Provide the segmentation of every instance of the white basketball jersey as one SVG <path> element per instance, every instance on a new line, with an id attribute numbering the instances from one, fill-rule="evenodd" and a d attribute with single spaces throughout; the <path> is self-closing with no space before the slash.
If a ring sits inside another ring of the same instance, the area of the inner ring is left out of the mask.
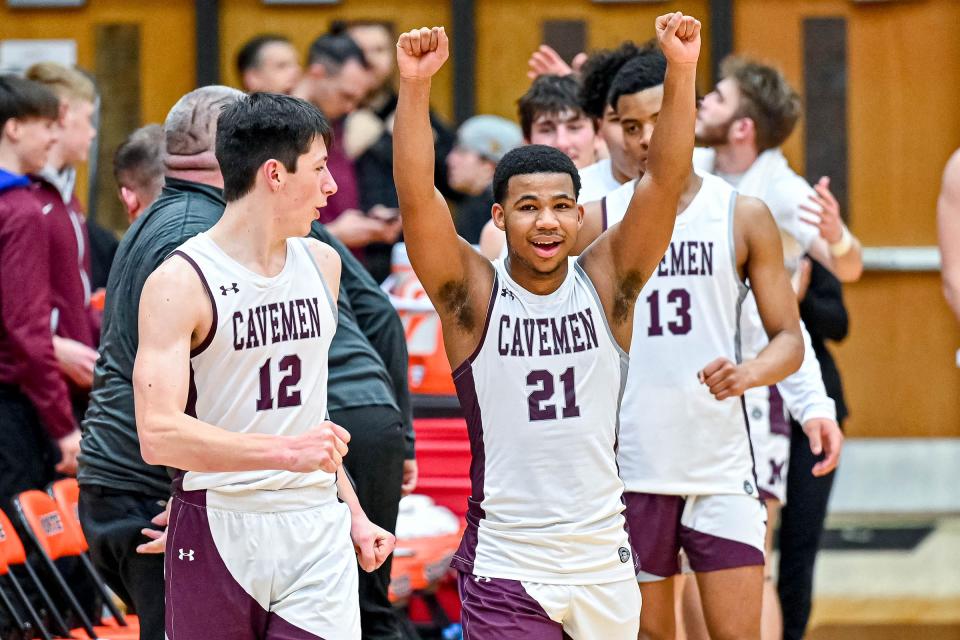
<path id="1" fill-rule="evenodd" d="M 622 513 L 623 484 L 616 469 L 617 415 L 628 358 L 610 333 L 602 306 L 591 281 L 573 257 L 565 281 L 553 294 L 535 295 L 513 281 L 501 260 L 495 261 L 496 277 L 484 332 L 476 352 L 452 373 L 468 425 L 473 457 L 471 467 L 472 491 L 463 541 L 452 563 L 456 569 L 479 576 L 555 584 L 600 584 L 633 578 L 634 570 Z"/>
<path id="2" fill-rule="evenodd" d="M 620 415 L 621 437 L 618 460 L 627 491 L 679 495 L 740 494 L 757 495 L 752 454 L 742 397 L 718 401 L 698 379 L 698 371 L 719 356 L 739 363 L 739 309 L 748 290 L 738 275 L 733 230 L 734 207 L 738 193 L 724 181 L 705 173 L 701 188 L 685 210 L 677 216 L 671 242 L 661 262 L 641 292 L 635 309 L 631 359 L 638 365 L 630 368 Z M 632 183 L 607 197 L 606 219 L 611 226 L 622 220 L 633 189 Z"/>
<path id="3" fill-rule="evenodd" d="M 288 436 L 302 434 L 327 418 L 328 349 L 337 325 L 337 311 L 325 281 L 309 251 L 306 238 L 287 239 L 287 259 L 281 272 L 272 278 L 257 274 L 232 259 L 202 232 L 173 252 L 189 261 L 199 275 L 214 305 L 213 329 L 204 342 L 191 352 L 191 382 L 187 413 L 203 421 L 235 433 L 257 433 Z M 321 471 L 300 473 L 278 470 L 206 473 L 187 471 L 183 478 L 184 490 L 214 489 L 223 493 L 313 487 L 323 489 L 328 498 L 335 494 L 335 475 Z"/>
<path id="4" fill-rule="evenodd" d="M 581 186 L 577 201 L 582 204 L 599 200 L 612 191 L 618 188 L 620 184 L 613 175 L 611 160 L 607 158 L 583 168 L 579 172 Z"/>

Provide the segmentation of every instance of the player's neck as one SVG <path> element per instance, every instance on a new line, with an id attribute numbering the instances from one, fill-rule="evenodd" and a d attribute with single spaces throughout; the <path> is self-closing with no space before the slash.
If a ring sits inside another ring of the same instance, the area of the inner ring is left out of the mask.
<path id="1" fill-rule="evenodd" d="M 26 173 L 24 165 L 12 144 L 0 142 L 0 169 L 16 175 L 23 175 Z"/>
<path id="2" fill-rule="evenodd" d="M 689 174 L 682 194 L 678 203 L 677 214 L 678 216 L 684 212 L 696 196 L 702 186 L 703 180 L 697 173 L 691 170 Z"/>
<path id="3" fill-rule="evenodd" d="M 512 280 L 524 289 L 535 295 L 548 295 L 560 288 L 568 274 L 568 261 L 564 260 L 556 270 L 547 274 L 541 273 L 533 269 L 523 260 L 508 255 L 505 265 Z"/>
<path id="4" fill-rule="evenodd" d="M 714 147 L 715 157 L 713 172 L 730 175 L 739 175 L 745 173 L 757 159 L 758 153 L 754 145 L 750 144 L 736 144 L 732 143 Z"/>
<path id="5" fill-rule="evenodd" d="M 268 204 L 257 201 L 255 197 L 247 196 L 238 200 L 228 203 L 222 217 L 209 231 L 209 237 L 225 252 L 236 261 L 253 272 L 269 277 L 275 276 L 282 271 L 287 257 L 286 242 L 289 235 L 283 232 L 278 223 L 281 217 L 270 213 L 271 209 Z"/>

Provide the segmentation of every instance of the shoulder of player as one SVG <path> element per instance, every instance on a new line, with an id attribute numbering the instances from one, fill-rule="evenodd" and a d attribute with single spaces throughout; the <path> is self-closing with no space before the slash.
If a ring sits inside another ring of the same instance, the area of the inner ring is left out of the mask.
<path id="1" fill-rule="evenodd" d="M 946 164 L 943 175 L 944 189 L 949 189 L 956 193 L 960 193 L 960 148 L 951 155 Z"/>
<path id="2" fill-rule="evenodd" d="M 313 258 L 321 268 L 334 268 L 339 271 L 341 264 L 341 258 L 338 252 L 332 246 L 313 237 L 308 237 L 304 239 L 305 245 Z"/>
<path id="3" fill-rule="evenodd" d="M 171 316 L 188 315 L 182 312 L 199 308 L 210 299 L 202 277 L 192 262 L 180 253 L 174 253 L 151 273 L 144 284 L 141 300 L 141 308 L 145 305 L 156 305 L 161 309 L 176 310 Z"/>
<path id="4" fill-rule="evenodd" d="M 764 201 L 755 197 L 738 194 L 734 208 L 734 224 L 739 227 L 755 224 L 763 220 L 768 219 L 773 223 L 773 217 L 770 209 Z"/>

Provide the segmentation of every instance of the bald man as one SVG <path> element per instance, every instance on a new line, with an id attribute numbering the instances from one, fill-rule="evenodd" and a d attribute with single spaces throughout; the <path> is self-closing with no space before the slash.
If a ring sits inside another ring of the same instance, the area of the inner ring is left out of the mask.
<path id="1" fill-rule="evenodd" d="M 163 556 L 138 553 L 138 546 L 150 542 L 141 531 L 155 524 L 164 524 L 165 508 L 170 492 L 170 478 L 165 468 L 146 464 L 142 459 L 134 416 L 132 373 L 138 342 L 138 311 L 141 290 L 148 275 L 176 248 L 195 234 L 212 226 L 222 215 L 224 204 L 222 193 L 223 179 L 214 152 L 216 125 L 221 109 L 245 95 L 235 89 L 211 85 L 186 94 L 171 109 L 164 124 L 165 158 L 165 186 L 158 200 L 131 226 L 118 249 L 108 283 L 101 343 L 89 408 L 84 421 L 79 473 L 81 522 L 90 547 L 92 558 L 114 592 L 139 614 L 142 640 L 164 640 Z"/>

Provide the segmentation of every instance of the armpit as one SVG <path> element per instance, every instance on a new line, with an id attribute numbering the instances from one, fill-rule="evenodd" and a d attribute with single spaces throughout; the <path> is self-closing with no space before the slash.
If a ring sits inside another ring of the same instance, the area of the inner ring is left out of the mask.
<path id="1" fill-rule="evenodd" d="M 637 271 L 630 271 L 622 277 L 617 279 L 617 283 L 613 307 L 613 320 L 617 325 L 621 325 L 627 322 L 630 317 L 630 312 L 635 303 L 644 283 L 642 275 Z"/>
<path id="2" fill-rule="evenodd" d="M 469 303 L 469 291 L 466 283 L 462 281 L 449 281 L 441 286 L 439 290 L 439 300 L 444 313 L 454 317 L 461 328 L 467 331 L 473 331 L 476 327 L 476 319 L 475 314 Z"/>

